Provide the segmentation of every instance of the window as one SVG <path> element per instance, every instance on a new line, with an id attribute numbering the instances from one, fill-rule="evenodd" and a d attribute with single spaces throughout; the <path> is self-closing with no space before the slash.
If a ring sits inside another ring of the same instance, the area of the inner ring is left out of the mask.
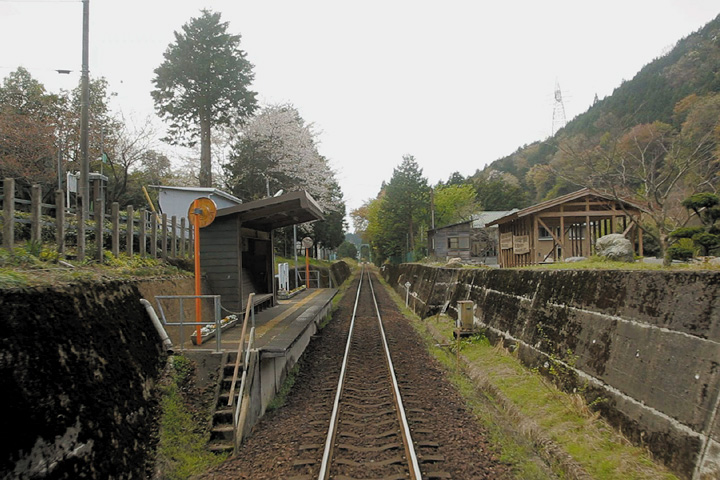
<path id="1" fill-rule="evenodd" d="M 549 231 L 542 226 L 539 226 L 538 239 L 539 240 L 552 240 L 552 237 Z"/>
<path id="2" fill-rule="evenodd" d="M 554 240 L 550 231 L 543 227 L 539 225 L 538 236 L 538 240 L 545 241 L 549 241 Z M 555 227 L 549 227 L 555 232 L 556 238 L 560 238 L 561 234 L 560 233 L 560 227 L 559 226 Z"/>
<path id="3" fill-rule="evenodd" d="M 458 249 L 459 247 L 459 237 L 448 237 L 448 249 Z"/>

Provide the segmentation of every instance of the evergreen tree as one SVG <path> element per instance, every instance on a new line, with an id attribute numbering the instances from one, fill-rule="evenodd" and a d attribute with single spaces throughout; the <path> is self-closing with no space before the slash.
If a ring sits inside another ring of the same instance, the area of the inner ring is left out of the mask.
<path id="1" fill-rule="evenodd" d="M 212 187 L 211 142 L 211 128 L 220 125 L 230 125 L 251 115 L 256 107 L 255 92 L 248 89 L 253 79 L 252 65 L 246 58 L 246 53 L 239 48 L 241 36 L 228 33 L 228 23 L 220 21 L 221 14 L 203 10 L 200 17 L 192 19 L 182 27 L 182 32 L 175 32 L 175 42 L 169 45 L 164 55 L 165 60 L 155 71 L 153 98 L 158 115 L 170 121 L 169 140 L 175 143 L 192 147 L 200 136 L 201 152 L 199 186 Z"/>
<path id="2" fill-rule="evenodd" d="M 404 252 L 416 252 L 416 238 L 421 226 L 428 226 L 430 188 L 426 178 L 422 176 L 422 170 L 412 155 L 405 155 L 400 166 L 394 169 L 392 178 L 385 187 L 385 192 L 380 208 L 381 252 L 385 258 L 400 255 Z"/>

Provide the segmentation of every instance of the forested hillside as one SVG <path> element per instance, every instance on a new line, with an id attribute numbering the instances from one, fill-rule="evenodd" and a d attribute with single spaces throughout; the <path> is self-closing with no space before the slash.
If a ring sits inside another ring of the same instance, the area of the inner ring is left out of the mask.
<path id="1" fill-rule="evenodd" d="M 585 150 L 605 140 L 617 138 L 637 125 L 659 122 L 670 126 L 677 133 L 691 129 L 699 130 L 702 122 L 707 128 L 717 123 L 720 104 L 720 15 L 700 30 L 679 41 L 670 52 L 646 65 L 633 79 L 624 82 L 614 90 L 613 94 L 597 102 L 584 113 L 572 120 L 552 138 L 525 146 L 508 156 L 494 161 L 481 171 L 477 172 L 469 178 L 476 184 L 486 183 L 488 179 L 504 177 L 509 186 L 521 186 L 525 194 L 517 199 L 515 207 L 521 207 L 573 191 L 584 185 L 574 184 L 571 171 L 582 162 L 575 158 L 562 162 L 557 158 L 564 145 L 582 143 Z M 558 175 L 559 162 L 567 175 Z"/>
<path id="2" fill-rule="evenodd" d="M 527 145 L 467 177 L 448 171 L 448 180 L 431 187 L 412 155 L 405 156 L 377 197 L 351 213 L 356 230 L 373 249 L 374 259 L 412 260 L 426 255 L 424 238 L 428 229 L 469 220 L 472 214 L 482 211 L 503 211 L 524 207 L 587 187 L 639 207 L 633 220 L 646 234 L 645 253 L 664 254 L 666 263 L 672 258 L 685 258 L 702 253 L 706 255 L 720 252 L 720 198 L 717 194 L 720 183 L 720 20 L 719 16 L 703 28 L 683 39 L 667 54 L 647 64 L 633 79 L 623 82 L 610 96 L 600 100 L 550 138 Z"/>

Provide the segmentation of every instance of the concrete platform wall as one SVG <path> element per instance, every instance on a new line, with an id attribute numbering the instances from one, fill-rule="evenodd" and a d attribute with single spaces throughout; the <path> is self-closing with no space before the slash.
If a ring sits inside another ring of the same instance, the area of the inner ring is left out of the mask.
<path id="1" fill-rule="evenodd" d="M 456 318 L 458 300 L 475 301 L 475 323 L 486 329 L 487 334 L 517 348 L 519 356 L 528 366 L 537 367 L 566 389 L 582 391 L 589 402 L 634 442 L 648 447 L 655 455 L 684 478 L 720 478 L 720 419 L 717 414 L 720 400 L 720 272 L 689 272 L 445 269 L 406 264 L 398 267 L 385 267 L 383 273 L 387 281 L 404 297 L 409 282 L 410 303 L 422 317 L 432 315 L 447 306 L 448 313 Z"/>
<path id="2" fill-rule="evenodd" d="M 260 361 L 256 371 L 251 398 L 251 405 L 245 434 L 249 434 L 252 427 L 257 423 L 279 391 L 287 378 L 289 372 L 297 363 L 320 326 L 332 314 L 332 302 L 330 301 L 318 309 L 314 308 L 307 309 L 298 319 L 298 323 L 307 322 L 307 327 L 295 338 L 284 352 L 278 353 L 260 351 Z M 348 264 L 343 261 L 339 261 L 332 264 L 329 270 L 333 277 L 334 285 L 338 286 L 350 278 L 352 273 Z"/>

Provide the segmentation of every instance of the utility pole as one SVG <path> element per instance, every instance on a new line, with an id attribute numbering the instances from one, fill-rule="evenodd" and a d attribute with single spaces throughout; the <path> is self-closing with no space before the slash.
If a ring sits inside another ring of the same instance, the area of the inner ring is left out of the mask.
<path id="1" fill-rule="evenodd" d="M 81 155 L 80 182 L 78 196 L 81 203 L 82 214 L 82 218 L 85 219 L 89 217 L 90 194 L 89 189 L 89 136 L 88 132 L 89 116 L 89 0 L 82 0 L 83 8 L 83 28 L 82 51 L 81 92 L 81 113 L 80 136 L 80 151 Z"/>

